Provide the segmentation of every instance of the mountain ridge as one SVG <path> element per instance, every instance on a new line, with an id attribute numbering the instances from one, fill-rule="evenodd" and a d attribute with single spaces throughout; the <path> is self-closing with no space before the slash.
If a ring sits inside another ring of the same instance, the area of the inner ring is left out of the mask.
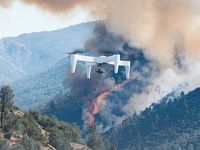
<path id="1" fill-rule="evenodd" d="M 91 36 L 92 32 L 95 22 L 88 22 L 90 23 L 85 23 L 72 26 L 60 30 L 41 32 L 36 32 L 27 34 L 23 34 L 16 37 L 12 37 L 4 38 L 0 40 L 0 57 L 1 61 L 0 66 L 2 68 L 0 71 L 0 76 L 1 78 L 0 83 L 7 83 L 15 81 L 22 78 L 26 76 L 32 75 L 43 72 L 54 65 L 60 60 L 62 59 L 64 55 L 63 52 L 68 52 L 72 51 L 77 48 L 82 48 L 87 38 Z M 15 74 L 15 76 L 12 75 Z"/>

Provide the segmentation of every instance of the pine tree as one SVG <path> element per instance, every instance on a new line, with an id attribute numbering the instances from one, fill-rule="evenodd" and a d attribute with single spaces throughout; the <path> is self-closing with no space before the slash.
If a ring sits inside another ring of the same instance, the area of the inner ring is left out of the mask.
<path id="1" fill-rule="evenodd" d="M 117 150 L 116 146 L 112 145 L 111 148 L 111 150 Z"/>
<path id="2" fill-rule="evenodd" d="M 87 143 L 88 147 L 89 147 L 94 150 L 101 150 L 103 145 L 103 143 L 102 139 L 100 135 L 97 131 L 97 128 L 95 123 L 93 124 L 90 126 L 89 125 L 88 133 L 89 135 Z"/>
<path id="3" fill-rule="evenodd" d="M 12 98 L 13 100 L 14 95 L 12 91 L 9 86 L 3 86 L 1 89 L 1 93 L 0 91 L 1 97 L 1 126 L 3 126 L 4 122 L 4 120 L 7 114 L 11 107 L 12 107 L 13 103 Z"/>

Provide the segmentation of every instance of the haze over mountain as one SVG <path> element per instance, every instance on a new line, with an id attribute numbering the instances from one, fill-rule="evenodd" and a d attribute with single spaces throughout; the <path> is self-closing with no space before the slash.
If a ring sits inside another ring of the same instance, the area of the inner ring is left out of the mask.
<path id="1" fill-rule="evenodd" d="M 54 31 L 46 32 L 39 32 L 21 35 L 17 37 L 13 37 L 5 38 L 0 40 L 0 61 L 1 59 L 0 66 L 1 70 L 0 71 L 0 82 L 3 83 L 8 82 L 12 82 L 16 80 L 21 79 L 26 76 L 28 76 L 43 72 L 47 70 L 54 65 L 60 60 L 64 58 L 63 52 L 70 52 L 77 48 L 82 48 L 86 38 L 90 36 L 92 30 L 94 25 L 93 23 L 85 23 Z"/>
<path id="2" fill-rule="evenodd" d="M 5 38 L 0 40 L 0 68 L 1 66 L 0 75 L 0 83 L 3 84 L 12 82 L 12 86 L 15 92 L 15 101 L 18 106 L 25 109 L 38 107 L 43 105 L 54 96 L 64 90 L 62 83 L 66 75 L 66 70 L 69 66 L 69 59 L 64 57 L 64 52 L 71 52 L 78 48 L 82 48 L 87 38 L 90 37 L 95 23 L 91 22 L 72 26 L 62 29 L 54 31 L 44 32 L 39 32 L 21 35 L 17 37 L 11 37 Z"/>
<path id="3" fill-rule="evenodd" d="M 71 75 L 66 73 L 66 69 L 68 69 L 70 64 L 68 57 L 67 59 L 63 59 L 61 60 L 56 64 L 54 66 L 43 72 L 35 75 L 25 77 L 12 83 L 12 87 L 15 92 L 15 104 L 21 108 L 26 110 L 30 108 L 40 108 L 46 104 L 50 100 L 55 96 L 60 93 L 66 92 L 67 88 L 63 86 L 63 82 L 65 77 L 69 75 Z"/>

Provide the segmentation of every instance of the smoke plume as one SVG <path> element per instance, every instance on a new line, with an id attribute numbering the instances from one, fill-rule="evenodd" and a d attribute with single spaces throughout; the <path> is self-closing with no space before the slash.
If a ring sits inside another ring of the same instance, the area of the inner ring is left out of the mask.
<path id="1" fill-rule="evenodd" d="M 45 0 L 23 0 L 25 3 L 38 6 L 40 8 L 50 11 L 54 13 L 62 13 L 73 9 L 78 6 L 87 9 L 91 12 L 91 16 L 98 18 L 102 18 L 99 16 L 104 16 L 106 20 L 106 24 L 109 30 L 113 32 L 118 35 L 120 35 L 135 46 L 145 49 L 145 54 L 151 58 L 155 59 L 161 64 L 165 66 L 174 66 L 174 60 L 175 54 L 179 53 L 183 53 L 188 56 L 199 57 L 200 53 L 199 51 L 200 47 L 198 40 L 200 37 L 200 21 L 199 17 L 200 13 L 200 2 L 197 0 L 164 0 L 160 1 L 156 0 L 123 0 L 125 1 L 117 0 Z M 11 2 L 8 0 L 1 0 L 0 3 L 2 6 L 6 6 Z"/>
<path id="2" fill-rule="evenodd" d="M 109 0 L 105 2 L 106 8 L 103 12 L 106 17 L 106 27 L 109 32 L 113 33 L 115 37 L 121 36 L 123 40 L 134 46 L 142 49 L 146 57 L 157 62 L 158 63 L 157 67 L 160 68 L 153 75 L 149 77 L 149 85 L 144 90 L 139 93 L 133 93 L 127 104 L 123 107 L 123 110 L 128 116 L 136 112 L 142 111 L 149 106 L 154 102 L 158 102 L 163 97 L 175 89 L 180 85 L 188 82 L 189 86 L 182 88 L 185 92 L 195 89 L 200 83 L 195 81 L 199 75 L 198 68 L 194 69 L 194 64 L 199 64 L 200 52 L 200 45 L 198 39 L 200 39 L 200 2 L 196 0 L 161 0 L 163 1 L 151 0 L 147 1 L 143 0 Z M 103 49 L 102 46 L 98 46 L 100 42 L 92 41 L 91 39 L 94 49 L 98 51 L 98 48 Z M 132 74 L 137 74 L 136 70 L 132 69 Z M 96 39 L 101 39 L 99 35 L 97 34 Z M 139 79 L 145 80 L 144 76 Z M 136 61 L 133 65 L 137 66 Z M 100 41 L 104 41 L 103 37 Z M 139 76 L 143 73 L 139 72 Z M 106 43 L 105 45 L 111 45 Z"/>
<path id="3" fill-rule="evenodd" d="M 200 34 L 199 18 L 200 12 L 200 2 L 197 0 L 161 0 L 163 1 L 153 0 L 146 1 L 144 0 L 123 0 L 125 1 L 116 0 L 115 2 L 111 0 L 109 3 L 107 11 L 108 17 L 108 25 L 110 30 L 123 36 L 137 47 L 141 47 L 145 50 L 145 54 L 151 58 L 155 59 L 161 64 L 165 66 L 174 66 L 174 58 L 176 53 L 182 53 L 188 56 L 199 56 L 199 52 L 200 46 L 198 41 Z"/>
<path id="4" fill-rule="evenodd" d="M 133 90 L 128 89 L 132 95 L 127 103 L 123 103 L 121 109 L 126 113 L 125 117 L 143 110 L 154 102 L 156 102 L 174 89 L 179 85 L 188 81 L 189 86 L 185 87 L 184 90 L 188 91 L 200 85 L 199 79 L 198 78 L 200 74 L 199 68 L 200 50 L 200 1 L 198 0 L 24 0 L 22 1 L 28 4 L 35 5 L 40 8 L 56 13 L 71 12 L 69 11 L 77 7 L 82 7 L 88 10 L 95 19 L 105 19 L 104 24 L 98 24 L 94 30 L 93 36 L 85 43 L 85 49 L 98 54 L 102 54 L 102 51 L 113 51 L 120 50 L 122 57 L 128 60 L 131 60 L 131 72 L 132 76 L 136 76 L 140 81 L 147 81 L 148 85 L 142 91 L 139 87 L 136 94 Z M 111 87 L 124 80 L 123 75 L 124 71 L 121 69 L 119 74 L 115 75 L 111 73 L 112 69 L 108 67 L 109 72 L 104 75 L 100 76 L 93 71 L 92 75 L 94 78 L 89 81 L 85 81 L 85 77 L 75 76 L 73 78 L 68 85 L 72 87 L 71 94 L 78 98 L 82 97 L 86 102 L 83 108 L 91 108 L 92 100 L 103 92 L 109 90 L 108 85 L 104 82 L 108 80 L 112 83 Z M 4 0 L 0 0 L 0 6 L 9 6 L 9 1 Z M 88 113 L 87 111 L 83 113 L 83 120 L 87 120 Z M 105 106 L 110 112 L 111 106 L 107 107 Z M 131 86 L 137 86 L 141 84 L 133 84 Z"/>
<path id="5" fill-rule="evenodd" d="M 25 3 L 35 5 L 43 9 L 50 11 L 54 13 L 62 13 L 73 9 L 78 6 L 87 9 L 95 19 L 101 19 L 103 15 L 106 20 L 106 25 L 108 29 L 117 35 L 119 35 L 128 41 L 132 44 L 137 47 L 143 48 L 145 50 L 145 54 L 149 57 L 157 60 L 161 65 L 165 66 L 176 67 L 175 56 L 177 54 L 195 57 L 199 58 L 200 54 L 200 45 L 198 41 L 200 37 L 200 21 L 199 17 L 200 13 L 200 2 L 197 0 L 164 0 L 160 1 L 156 0 L 122 0 L 68 0 L 23 0 Z M 1 0 L 1 5 L 7 5 L 9 1 Z"/>

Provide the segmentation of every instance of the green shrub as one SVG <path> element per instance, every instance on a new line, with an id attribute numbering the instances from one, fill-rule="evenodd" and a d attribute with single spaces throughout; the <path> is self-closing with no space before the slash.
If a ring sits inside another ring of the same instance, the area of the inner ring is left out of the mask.
<path id="1" fill-rule="evenodd" d="M 9 139 L 10 139 L 10 138 L 12 134 L 11 132 L 7 132 L 4 134 L 4 138 Z"/>
<path id="2" fill-rule="evenodd" d="M 69 144 L 70 141 L 65 136 L 63 132 L 57 128 L 51 128 L 49 131 L 49 143 L 57 149 L 62 150 L 69 150 L 70 147 Z"/>
<path id="3" fill-rule="evenodd" d="M 24 150 L 40 150 L 40 143 L 37 142 L 27 136 L 23 136 L 25 137 L 22 139 L 21 145 L 23 146 Z"/>
<path id="4" fill-rule="evenodd" d="M 26 113 L 22 119 L 21 117 L 21 121 L 23 125 L 23 127 L 24 127 L 22 132 L 24 133 L 22 134 L 27 134 L 28 136 L 29 137 L 36 141 L 42 141 L 42 137 L 41 130 L 38 125 L 37 123 L 31 115 L 27 114 Z"/>

